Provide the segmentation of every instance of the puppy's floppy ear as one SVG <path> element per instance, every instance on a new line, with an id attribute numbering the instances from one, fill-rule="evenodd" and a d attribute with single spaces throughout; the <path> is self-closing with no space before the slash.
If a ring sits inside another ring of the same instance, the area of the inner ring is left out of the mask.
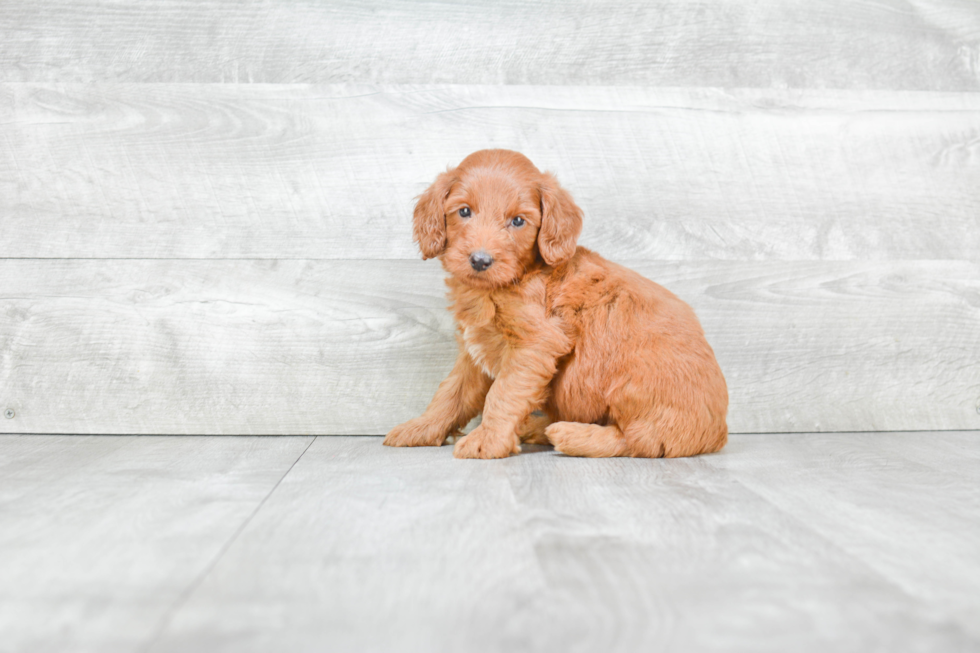
<path id="1" fill-rule="evenodd" d="M 550 173 L 544 173 L 540 182 L 541 212 L 541 225 L 538 235 L 538 248 L 545 262 L 553 266 L 570 258 L 575 253 L 577 240 L 582 228 L 582 212 L 572 199 L 570 194 L 558 184 L 557 179 Z"/>
<path id="2" fill-rule="evenodd" d="M 418 243 L 424 259 L 428 259 L 438 256 L 444 252 L 447 244 L 447 237 L 445 219 L 445 201 L 453 184 L 456 180 L 453 170 L 439 174 L 433 184 L 419 196 L 414 210 L 413 223 L 413 239 Z"/>

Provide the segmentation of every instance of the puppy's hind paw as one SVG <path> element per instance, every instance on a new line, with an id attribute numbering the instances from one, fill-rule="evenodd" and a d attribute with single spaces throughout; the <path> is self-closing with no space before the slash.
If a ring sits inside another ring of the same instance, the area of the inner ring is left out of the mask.
<path id="1" fill-rule="evenodd" d="M 557 422 L 548 426 L 545 430 L 545 435 L 557 451 L 570 456 L 591 457 L 614 457 L 628 455 L 628 449 L 625 437 L 618 427 L 572 422 Z"/>

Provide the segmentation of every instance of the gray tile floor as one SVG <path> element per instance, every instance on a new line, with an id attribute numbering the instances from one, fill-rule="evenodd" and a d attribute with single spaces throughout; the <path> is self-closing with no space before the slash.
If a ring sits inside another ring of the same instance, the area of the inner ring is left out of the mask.
<path id="1" fill-rule="evenodd" d="M 456 461 L 450 449 L 391 450 L 372 437 L 0 436 L 0 651 L 817 651 L 980 651 L 980 431 L 793 435 L 738 435 L 721 454 L 678 460 L 581 460 L 540 448 L 503 461 Z"/>

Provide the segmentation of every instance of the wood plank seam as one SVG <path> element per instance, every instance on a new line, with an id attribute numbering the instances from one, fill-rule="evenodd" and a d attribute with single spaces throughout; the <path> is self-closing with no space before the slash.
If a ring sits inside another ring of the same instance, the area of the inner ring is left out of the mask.
<path id="1" fill-rule="evenodd" d="M 316 440 L 318 436 L 312 436 L 308 444 L 279 479 L 228 539 L 192 582 L 185 589 L 161 617 L 159 625 L 139 650 L 146 651 L 152 647 L 169 625 L 173 617 L 180 608 L 194 593 L 224 556 L 228 550 L 240 536 L 269 499 L 275 492 Z"/>

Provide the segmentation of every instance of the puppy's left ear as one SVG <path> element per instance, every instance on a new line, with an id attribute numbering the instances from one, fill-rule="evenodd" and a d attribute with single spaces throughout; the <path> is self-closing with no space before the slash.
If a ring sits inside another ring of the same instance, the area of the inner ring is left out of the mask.
<path id="1" fill-rule="evenodd" d="M 553 266 L 572 257 L 575 253 L 577 240 L 582 228 L 582 211 L 575 203 L 569 193 L 559 185 L 556 178 L 550 173 L 544 173 L 540 184 L 541 210 L 541 225 L 538 235 L 538 248 L 546 263 Z"/>
<path id="2" fill-rule="evenodd" d="M 445 218 L 445 201 L 456 178 L 453 169 L 440 174 L 429 188 L 419 196 L 414 210 L 413 223 L 413 232 L 414 240 L 418 243 L 424 259 L 429 259 L 438 256 L 444 252 L 447 244 L 447 236 Z"/>

